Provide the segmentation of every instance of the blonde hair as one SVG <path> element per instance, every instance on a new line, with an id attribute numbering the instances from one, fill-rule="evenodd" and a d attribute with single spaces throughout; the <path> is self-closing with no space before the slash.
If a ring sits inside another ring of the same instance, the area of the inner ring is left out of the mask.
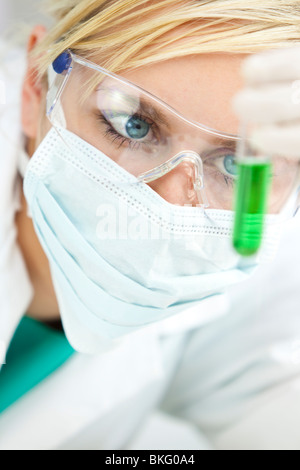
<path id="1" fill-rule="evenodd" d="M 294 0 L 129 0 L 50 0 L 51 12 L 55 20 L 55 25 L 36 49 L 34 54 L 39 57 L 38 64 L 39 72 L 43 75 L 51 62 L 66 49 L 70 49 L 77 54 L 95 61 L 100 65 L 115 73 L 176 57 L 196 54 L 221 52 L 226 53 L 252 53 L 268 49 L 286 47 L 300 41 L 300 0 Z"/>

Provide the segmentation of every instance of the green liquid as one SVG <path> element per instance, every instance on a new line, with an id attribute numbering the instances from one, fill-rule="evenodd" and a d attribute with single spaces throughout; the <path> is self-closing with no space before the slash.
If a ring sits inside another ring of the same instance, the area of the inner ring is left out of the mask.
<path id="1" fill-rule="evenodd" d="M 250 256 L 255 254 L 261 246 L 263 237 L 265 216 L 268 209 L 268 201 L 272 178 L 272 164 L 268 161 L 263 161 L 253 158 L 238 162 L 238 177 L 236 189 L 235 212 L 234 237 L 233 244 L 237 252 L 243 256 Z"/>

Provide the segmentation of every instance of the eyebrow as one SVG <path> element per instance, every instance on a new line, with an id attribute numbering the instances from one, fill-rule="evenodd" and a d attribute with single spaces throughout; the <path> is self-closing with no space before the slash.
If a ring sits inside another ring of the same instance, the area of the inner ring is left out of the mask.
<path id="1" fill-rule="evenodd" d="M 153 120 L 158 121 L 168 128 L 170 128 L 170 124 L 167 115 L 153 107 L 147 100 L 141 99 L 140 103 L 140 107 L 141 111 L 152 118 Z M 208 132 L 208 138 L 212 136 L 214 137 L 211 140 L 212 145 L 219 147 L 226 147 L 232 149 L 236 149 L 237 146 L 240 140 L 239 136 L 227 137 L 229 138 L 217 136 Z M 206 130 L 198 128 L 199 132 L 204 132 Z M 202 125 L 196 121 L 191 121 L 196 124 Z"/>
<path id="2" fill-rule="evenodd" d="M 155 108 L 151 103 L 151 102 L 144 98 L 138 96 L 139 100 L 139 109 L 150 117 L 157 121 L 158 121 L 168 127 L 169 127 L 167 115 L 160 111 L 156 109 Z M 95 91 L 113 92 L 113 90 L 99 84 Z M 128 93 L 122 92 L 123 96 L 130 99 L 133 96 L 129 94 Z"/>
<path id="3" fill-rule="evenodd" d="M 226 147 L 231 149 L 236 148 L 241 138 L 237 135 L 232 134 L 228 133 L 230 135 L 227 137 L 221 137 L 212 133 L 208 132 L 209 137 L 213 136 L 211 143 L 219 147 Z M 167 116 L 163 112 L 159 111 L 152 106 L 147 100 L 143 99 L 140 102 L 141 110 L 147 114 L 154 119 L 159 121 L 167 127 L 170 127 Z M 189 121 L 192 125 L 205 127 L 206 126 L 193 120 L 190 120 L 182 115 L 178 111 L 174 110 L 175 114 L 178 113 L 177 117 Z M 202 132 L 206 132 L 205 129 L 198 128 L 198 130 Z M 232 137 L 229 136 L 232 135 Z"/>
<path id="4" fill-rule="evenodd" d="M 149 101 L 142 96 L 139 100 L 140 111 L 147 115 L 152 119 L 159 122 L 165 126 L 166 128 L 170 129 L 170 121 L 167 115 L 153 106 L 150 101 Z M 208 136 L 215 136 L 211 139 L 211 143 L 219 147 L 226 147 L 235 148 L 240 140 L 239 136 L 227 137 L 229 138 L 217 136 L 212 133 L 208 132 Z M 174 117 L 180 118 L 189 123 L 194 125 L 197 129 L 197 125 L 205 127 L 206 126 L 202 124 L 184 117 L 179 111 L 174 110 L 175 112 Z M 101 90 L 106 91 L 108 90 L 103 87 L 99 85 L 96 90 L 97 91 Z M 205 132 L 205 129 L 198 128 L 199 131 Z M 130 98 L 130 94 L 122 93 L 126 96 Z"/>
<path id="5" fill-rule="evenodd" d="M 149 116 L 154 120 L 159 122 L 165 126 L 169 128 L 170 127 L 167 116 L 162 112 L 161 111 L 156 109 L 146 100 L 141 98 L 140 103 L 140 110 Z"/>
<path id="6" fill-rule="evenodd" d="M 238 146 L 240 139 L 237 135 L 236 138 L 232 137 L 225 138 L 223 137 L 216 136 L 212 139 L 211 143 L 219 147 L 235 148 Z"/>

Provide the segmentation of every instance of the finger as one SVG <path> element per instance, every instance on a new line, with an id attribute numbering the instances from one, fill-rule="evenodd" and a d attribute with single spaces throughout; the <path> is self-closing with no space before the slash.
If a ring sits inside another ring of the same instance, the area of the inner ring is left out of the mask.
<path id="1" fill-rule="evenodd" d="M 265 155 L 274 156 L 281 156 L 287 158 L 294 158 L 300 160 L 300 121 L 294 124 L 295 125 L 283 126 L 278 125 L 262 126 L 258 128 L 249 136 L 252 146 L 259 152 Z"/>
<path id="2" fill-rule="evenodd" d="M 234 98 L 233 105 L 235 111 L 241 120 L 256 123 L 270 124 L 278 122 L 282 122 L 300 119 L 300 81 L 292 83 L 288 85 L 274 85 L 257 89 L 253 88 L 248 88 L 241 92 Z"/>
<path id="3" fill-rule="evenodd" d="M 246 59 L 242 67 L 242 73 L 247 83 L 254 86 L 266 83 L 295 80 L 300 79 L 300 45 L 294 47 L 277 50 L 274 50 L 253 55 Z"/>

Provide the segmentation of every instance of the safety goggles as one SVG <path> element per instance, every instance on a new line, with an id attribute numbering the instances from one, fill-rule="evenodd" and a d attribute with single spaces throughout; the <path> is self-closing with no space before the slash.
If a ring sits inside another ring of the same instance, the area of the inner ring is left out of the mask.
<path id="1" fill-rule="evenodd" d="M 177 183 L 172 186 L 173 195 L 167 192 L 167 200 L 183 205 L 199 206 L 212 209 L 234 210 L 234 189 L 237 178 L 237 153 L 240 143 L 240 136 L 220 132 L 187 118 L 160 99 L 125 79 L 112 73 L 93 63 L 67 51 L 59 56 L 53 63 L 49 76 L 49 90 L 47 98 L 47 115 L 54 127 L 62 127 L 75 134 L 108 156 L 128 172 L 135 176 L 140 184 L 149 184 L 157 193 L 169 177 Z M 299 164 L 293 160 L 275 156 L 272 161 L 271 187 L 267 213 L 277 214 L 286 206 L 299 185 Z"/>

